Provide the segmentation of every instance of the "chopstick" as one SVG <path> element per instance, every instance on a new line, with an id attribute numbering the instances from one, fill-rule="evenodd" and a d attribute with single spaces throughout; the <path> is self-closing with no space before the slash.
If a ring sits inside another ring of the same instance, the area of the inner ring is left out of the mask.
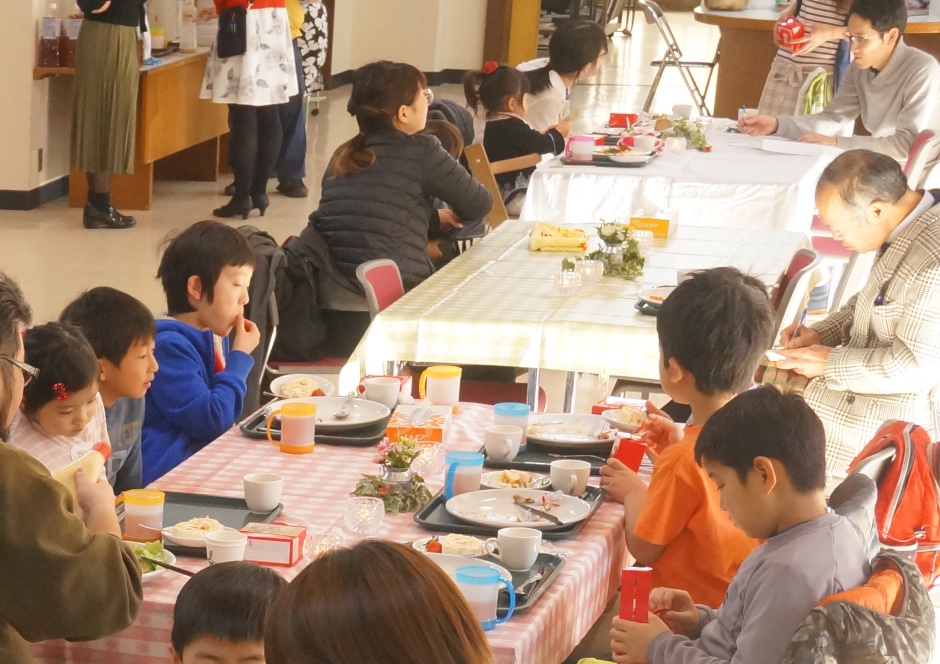
<path id="1" fill-rule="evenodd" d="M 195 573 L 191 571 L 163 561 L 159 561 L 151 558 L 144 557 L 140 557 L 140 560 L 145 561 L 150 563 L 176 572 L 190 577 L 194 576 Z"/>

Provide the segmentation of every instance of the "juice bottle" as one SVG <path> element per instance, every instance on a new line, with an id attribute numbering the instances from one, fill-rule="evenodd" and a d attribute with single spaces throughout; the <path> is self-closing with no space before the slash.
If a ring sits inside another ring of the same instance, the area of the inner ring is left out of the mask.
<path id="1" fill-rule="evenodd" d="M 57 15 L 57 3 L 49 3 L 47 15 L 41 19 L 40 27 L 39 60 L 39 67 L 59 67 L 59 49 L 62 26 L 61 20 Z"/>
<path id="2" fill-rule="evenodd" d="M 76 4 L 74 12 L 65 20 L 60 43 L 60 66 L 65 67 L 74 67 L 77 47 L 77 41 L 83 20 L 83 16 Z"/>

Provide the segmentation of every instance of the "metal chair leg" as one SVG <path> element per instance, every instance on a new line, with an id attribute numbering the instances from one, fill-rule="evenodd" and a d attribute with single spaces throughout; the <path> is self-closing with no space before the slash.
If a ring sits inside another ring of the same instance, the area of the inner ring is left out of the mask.
<path id="1" fill-rule="evenodd" d="M 650 111 L 653 101 L 656 92 L 664 71 L 667 65 L 668 52 L 659 67 L 659 68 L 655 76 L 643 108 L 643 111 L 647 113 Z"/>

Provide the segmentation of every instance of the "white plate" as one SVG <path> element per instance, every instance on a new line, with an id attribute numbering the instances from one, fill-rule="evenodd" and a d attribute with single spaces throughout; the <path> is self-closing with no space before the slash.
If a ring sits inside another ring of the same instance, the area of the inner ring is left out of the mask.
<path id="1" fill-rule="evenodd" d="M 317 388 L 321 389 L 326 397 L 335 395 L 335 388 L 331 382 L 325 378 L 320 376 L 308 374 L 290 374 L 288 375 L 280 376 L 271 381 L 270 387 L 270 391 L 275 394 L 280 398 L 295 398 L 281 392 L 282 387 L 295 380 L 302 379 L 307 379 L 316 383 Z M 307 394 L 308 397 L 312 395 Z"/>
<path id="2" fill-rule="evenodd" d="M 461 556 L 440 554 L 425 554 L 434 562 L 452 579 L 456 579 L 456 569 L 463 567 L 489 567 L 497 570 L 502 578 L 512 583 L 512 575 L 508 570 L 498 564 Z"/>
<path id="3" fill-rule="evenodd" d="M 652 153 L 639 153 L 635 154 L 631 153 L 624 153 L 620 154 L 612 154 L 608 155 L 610 160 L 619 163 L 644 163 L 649 161 L 652 157 Z"/>
<path id="4" fill-rule="evenodd" d="M 603 125 L 598 127 L 591 131 L 592 134 L 595 134 L 609 136 L 618 136 L 628 131 L 628 129 L 624 127 L 610 127 Z"/>
<path id="5" fill-rule="evenodd" d="M 612 442 L 613 438 L 609 427 L 601 415 L 583 414 L 544 413 L 545 414 L 530 415 L 527 432 L 527 440 L 543 441 L 551 443 L 570 444 L 599 443 Z"/>
<path id="6" fill-rule="evenodd" d="M 465 521 L 495 528 L 522 526 L 538 529 L 556 527 L 554 523 L 544 519 L 517 506 L 513 497 L 522 496 L 535 500 L 529 506 L 538 509 L 543 509 L 542 497 L 548 495 L 547 491 L 527 489 L 489 489 L 457 495 L 446 502 L 445 507 L 449 513 Z M 550 513 L 562 521 L 565 525 L 578 522 L 588 517 L 591 511 L 590 505 L 581 499 L 561 494 L 557 499 L 558 505 L 552 508 Z"/>
<path id="7" fill-rule="evenodd" d="M 412 543 L 412 547 L 420 552 L 435 556 L 443 555 L 445 556 L 469 559 L 478 558 L 486 555 L 485 549 L 480 554 L 445 554 L 432 552 L 428 552 L 426 549 L 427 544 L 434 538 L 430 537 L 426 537 L 417 540 Z M 438 540 L 442 539 L 444 535 L 438 536 Z M 484 542 L 478 540 L 482 546 Z"/>
<path id="8" fill-rule="evenodd" d="M 621 409 L 617 408 L 616 410 L 612 409 L 601 413 L 602 417 L 613 427 L 621 431 L 633 433 L 638 428 L 639 424 L 629 423 L 620 419 Z"/>
<path id="9" fill-rule="evenodd" d="M 194 548 L 206 548 L 205 536 L 204 532 L 200 537 L 180 537 L 176 535 L 176 531 L 173 525 L 162 530 L 164 540 L 175 545 Z M 229 527 L 222 527 L 226 531 L 235 531 L 236 529 Z"/>
<path id="10" fill-rule="evenodd" d="M 492 471 L 483 473 L 481 477 L 481 485 L 486 487 L 495 489 L 514 488 L 525 488 L 540 489 L 549 486 L 551 481 L 549 477 L 545 475 L 536 473 L 530 473 L 531 479 L 528 485 L 524 487 L 514 487 L 500 480 L 500 476 L 504 471 Z"/>
<path id="11" fill-rule="evenodd" d="M 162 574 L 167 570 L 161 566 L 156 566 L 156 570 L 142 574 L 142 580 L 146 581 Z M 164 562 L 171 564 L 175 564 L 177 559 L 173 553 L 164 549 Z"/>
<path id="12" fill-rule="evenodd" d="M 654 306 L 661 306 L 664 300 L 675 290 L 676 286 L 661 286 L 653 288 L 647 289 L 641 291 L 637 294 L 638 299 Z"/>
<path id="13" fill-rule="evenodd" d="M 352 400 L 349 417 L 341 420 L 334 418 L 333 414 L 341 410 L 347 397 L 310 397 L 306 398 L 287 399 L 276 401 L 269 405 L 270 412 L 277 412 L 282 405 L 290 403 L 311 403 L 317 406 L 317 417 L 316 428 L 322 431 L 336 431 L 355 428 L 381 421 L 390 416 L 390 409 L 382 404 L 361 398 L 356 398 Z"/>

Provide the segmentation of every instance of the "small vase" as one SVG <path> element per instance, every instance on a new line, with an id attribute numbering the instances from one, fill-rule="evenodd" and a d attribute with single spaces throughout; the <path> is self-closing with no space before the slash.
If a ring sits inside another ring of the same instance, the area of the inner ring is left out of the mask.
<path id="1" fill-rule="evenodd" d="M 382 463 L 380 475 L 383 487 L 391 489 L 398 486 L 404 493 L 411 489 L 414 478 L 414 473 L 410 467 L 402 468 L 389 466 L 387 463 Z"/>

